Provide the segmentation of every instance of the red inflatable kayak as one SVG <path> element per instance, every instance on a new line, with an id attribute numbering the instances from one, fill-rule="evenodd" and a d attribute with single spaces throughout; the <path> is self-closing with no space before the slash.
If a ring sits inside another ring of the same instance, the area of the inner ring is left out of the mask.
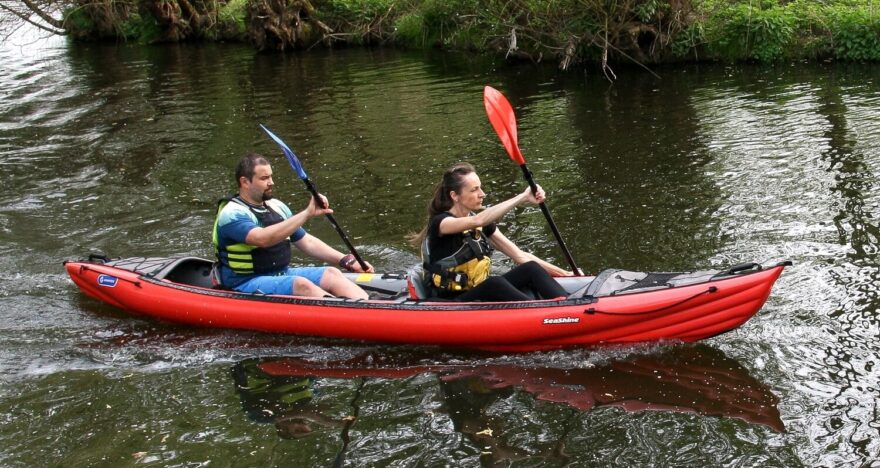
<path id="1" fill-rule="evenodd" d="M 649 273 L 607 269 L 595 277 L 558 278 L 559 283 L 570 293 L 566 299 L 519 302 L 446 302 L 424 299 L 417 282 L 408 281 L 406 274 L 350 274 L 350 278 L 376 298 L 366 301 L 252 294 L 212 289 L 210 277 L 212 262 L 198 258 L 130 258 L 114 260 L 93 257 L 88 260 L 64 262 L 70 277 L 85 294 L 136 315 L 183 324 L 392 343 L 478 348 L 499 351 L 522 351 L 664 340 L 695 341 L 735 329 L 761 309 L 775 283 L 788 261 L 765 269 L 756 264 L 746 264 L 722 271 L 715 270 L 686 273 Z"/>

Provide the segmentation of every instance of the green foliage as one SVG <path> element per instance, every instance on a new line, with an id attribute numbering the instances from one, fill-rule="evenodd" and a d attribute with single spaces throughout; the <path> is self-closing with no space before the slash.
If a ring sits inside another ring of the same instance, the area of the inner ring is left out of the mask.
<path id="1" fill-rule="evenodd" d="M 663 6 L 663 2 L 659 0 L 646 0 L 641 3 L 636 4 L 633 8 L 633 12 L 635 15 L 641 22 L 646 23 L 650 22 L 657 13 Z M 668 2 L 666 2 L 666 6 L 668 6 Z"/>
<path id="2" fill-rule="evenodd" d="M 703 23 L 695 23 L 681 30 L 673 39 L 670 45 L 672 56 L 677 59 L 699 59 L 696 52 L 702 44 L 706 43 L 706 33 Z"/>
<path id="3" fill-rule="evenodd" d="M 316 10 L 308 12 L 336 32 L 333 39 L 354 44 L 391 42 L 410 47 L 445 47 L 501 53 L 538 60 L 554 58 L 566 62 L 604 59 L 604 52 L 612 60 L 718 59 L 768 62 L 800 58 L 833 58 L 843 60 L 880 60 L 880 0 L 654 0 L 310 0 Z M 68 31 L 76 38 L 117 36 L 146 43 L 163 36 L 162 27 L 150 13 L 145 0 L 133 4 L 107 0 L 109 9 L 96 10 L 93 5 L 105 5 L 100 2 L 67 10 L 64 15 Z M 217 27 L 195 32 L 202 38 L 247 38 L 247 0 L 216 0 L 212 5 L 199 0 L 200 6 L 216 13 Z M 315 26 L 307 21 L 303 28 Z"/>
<path id="4" fill-rule="evenodd" d="M 767 62 L 786 58 L 789 54 L 790 47 L 793 42 L 795 18 L 786 8 L 774 8 L 765 10 L 757 10 L 753 16 L 751 35 L 750 53 L 749 57 L 760 61 Z"/>
<path id="5" fill-rule="evenodd" d="M 836 58 L 846 60 L 880 60 L 880 16 L 871 13 L 865 8 L 835 8 L 830 12 L 828 24 L 832 37 L 833 51 Z"/>
<path id="6" fill-rule="evenodd" d="M 478 22 L 467 22 L 444 38 L 444 45 L 453 48 L 469 50 L 485 50 L 485 46 L 487 39 L 487 34 L 483 27 Z"/>
<path id="7" fill-rule="evenodd" d="M 248 0 L 229 0 L 218 9 L 218 22 L 230 25 L 238 34 L 244 34 L 246 30 L 247 8 Z"/>
<path id="8" fill-rule="evenodd" d="M 135 12 L 131 14 L 122 22 L 118 25 L 118 34 L 127 40 L 131 40 L 146 44 L 154 41 L 161 36 L 162 31 L 154 16 L 148 13 L 140 14 Z"/>
<path id="9" fill-rule="evenodd" d="M 421 10 L 427 30 L 428 41 L 433 44 L 450 45 L 457 45 L 467 47 L 474 47 L 473 41 L 477 36 L 477 17 L 475 13 L 481 8 L 481 2 L 477 0 L 426 0 L 421 3 Z"/>
<path id="10" fill-rule="evenodd" d="M 94 21 L 86 14 L 84 9 L 80 7 L 75 8 L 70 8 L 63 13 L 64 23 L 68 31 L 69 31 L 77 35 L 86 33 L 90 31 L 94 28 Z"/>
<path id="11" fill-rule="evenodd" d="M 698 22 L 705 26 L 704 39 L 708 50 L 715 56 L 728 60 L 751 59 L 762 61 L 770 61 L 785 58 L 817 58 L 828 57 L 843 60 L 880 60 L 880 2 L 875 6 L 875 0 L 692 0 L 703 18 Z M 682 38 L 682 43 L 687 43 L 686 38 Z"/>
<path id="12" fill-rule="evenodd" d="M 394 5 L 394 0 L 330 0 L 322 2 L 315 2 L 315 5 L 319 12 L 319 16 L 327 16 L 351 23 L 369 23 L 381 16 L 386 14 L 391 10 Z"/>
<path id="13" fill-rule="evenodd" d="M 743 3 L 731 5 L 706 21 L 705 32 L 709 50 L 727 60 L 750 59 L 767 62 L 785 58 L 793 42 L 796 18 L 787 7 L 772 5 L 765 9 Z M 767 1 L 755 2 L 763 7 Z"/>
<path id="14" fill-rule="evenodd" d="M 424 20 L 421 14 L 415 13 L 410 13 L 404 15 L 397 19 L 394 26 L 397 41 L 407 46 L 414 47 L 424 47 L 426 44 L 426 38 L 423 25 Z"/>

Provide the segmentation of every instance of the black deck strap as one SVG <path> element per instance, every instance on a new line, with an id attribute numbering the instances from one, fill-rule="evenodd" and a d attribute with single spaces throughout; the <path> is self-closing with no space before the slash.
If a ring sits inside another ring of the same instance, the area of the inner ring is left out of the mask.
<path id="1" fill-rule="evenodd" d="M 647 289 L 668 288 L 673 287 L 668 281 L 681 275 L 684 273 L 663 273 L 647 272 L 643 278 L 639 279 L 633 279 L 618 275 L 616 277 L 625 281 L 633 281 L 634 284 L 611 292 L 610 295 L 617 295 L 621 293 L 625 294 L 632 291 L 643 289 Z"/>
<path id="2" fill-rule="evenodd" d="M 676 307 L 703 295 L 716 292 L 717 290 L 717 286 L 709 286 L 706 290 L 699 292 L 676 303 L 670 305 L 647 311 L 637 312 L 613 312 L 597 310 L 591 307 L 585 310 L 583 314 L 590 315 L 599 314 L 603 315 L 622 316 L 629 316 L 653 314 L 665 310 Z"/>

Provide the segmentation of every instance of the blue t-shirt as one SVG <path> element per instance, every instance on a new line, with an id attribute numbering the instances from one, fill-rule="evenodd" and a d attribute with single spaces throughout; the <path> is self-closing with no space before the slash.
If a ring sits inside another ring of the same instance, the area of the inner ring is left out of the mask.
<path id="1" fill-rule="evenodd" d="M 218 243 L 222 252 L 226 246 L 235 244 L 244 243 L 249 232 L 256 227 L 263 227 L 256 215 L 251 211 L 252 209 L 258 212 L 265 211 L 265 208 L 251 206 L 247 207 L 236 201 L 228 202 L 218 215 Z M 232 288 L 256 276 L 256 274 L 246 275 L 235 274 L 231 269 L 221 264 L 220 273 L 222 283 L 226 286 Z M 290 209 L 281 201 L 271 198 L 264 203 L 285 220 L 293 215 Z M 306 235 L 306 231 L 301 227 L 290 236 L 290 242 L 296 242 L 300 240 Z"/>

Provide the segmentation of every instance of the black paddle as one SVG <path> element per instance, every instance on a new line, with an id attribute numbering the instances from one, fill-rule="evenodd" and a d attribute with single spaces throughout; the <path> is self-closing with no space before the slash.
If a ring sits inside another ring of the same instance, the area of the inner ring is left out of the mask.
<path id="1" fill-rule="evenodd" d="M 307 189 L 313 195 L 316 205 L 323 209 L 326 208 L 323 201 L 312 182 L 304 170 L 299 160 L 293 151 L 277 136 L 273 133 L 265 126 L 260 123 L 260 127 L 266 132 L 269 137 L 279 145 L 291 166 L 305 184 Z M 367 271 L 368 267 L 348 238 L 333 216 L 329 213 L 325 215 L 330 222 L 360 266 L 363 271 Z"/>

